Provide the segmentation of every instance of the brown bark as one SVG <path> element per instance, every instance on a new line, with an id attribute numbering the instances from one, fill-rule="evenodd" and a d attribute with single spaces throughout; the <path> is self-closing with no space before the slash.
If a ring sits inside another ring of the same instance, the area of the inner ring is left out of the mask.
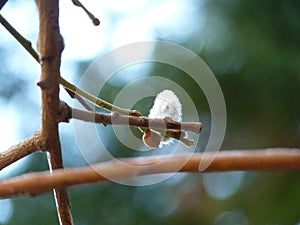
<path id="1" fill-rule="evenodd" d="M 245 171 L 249 170 L 253 171 L 268 170 L 300 170 L 300 149 L 277 148 L 279 149 L 251 150 L 227 151 L 199 153 L 171 157 L 163 156 L 117 159 L 125 163 L 117 163 L 115 160 L 85 167 L 72 169 L 63 169 L 57 170 L 52 173 L 44 172 L 24 175 L 0 182 L 0 197 L 5 198 L 20 195 L 37 195 L 49 191 L 53 188 L 63 188 L 68 186 L 98 182 L 103 182 L 108 180 L 100 174 L 108 175 L 115 180 L 122 180 L 143 175 L 176 172 L 215 172 L 241 170 Z M 203 170 L 199 171 L 199 165 L 208 164 Z"/>
<path id="2" fill-rule="evenodd" d="M 34 152 L 39 151 L 39 138 L 40 132 L 35 132 L 34 134 L 26 139 L 20 143 L 16 145 L 11 147 L 7 150 L 1 153 L 0 154 L 0 170 L 1 170 L 7 166 L 8 166 L 20 159 L 24 157 L 29 155 Z"/>
<path id="3" fill-rule="evenodd" d="M 50 170 L 54 170 L 63 168 L 62 156 L 58 130 L 58 122 L 56 118 L 59 112 L 59 79 L 60 73 L 61 53 L 63 49 L 63 40 L 59 32 L 58 15 L 58 0 L 37 0 L 37 4 L 39 12 L 39 18 L 40 20 L 38 45 L 41 58 L 41 77 L 38 83 L 42 91 L 42 124 L 40 140 L 43 145 L 43 149 L 46 149 L 49 153 L 49 164 Z M 66 188 L 57 188 L 54 190 L 60 222 L 62 224 L 73 224 L 73 223 L 68 196 Z"/>
<path id="4" fill-rule="evenodd" d="M 152 119 L 145 117 L 128 116 L 116 113 L 108 114 L 97 113 L 92 111 L 84 111 L 79 109 L 73 108 L 69 108 L 72 112 L 68 114 L 73 118 L 81 120 L 88 122 L 102 123 L 104 125 L 127 125 L 145 128 L 159 129 L 166 130 L 164 129 L 181 130 L 190 131 L 196 133 L 200 133 L 202 129 L 202 122 L 180 122 L 174 121 L 170 119 Z"/>

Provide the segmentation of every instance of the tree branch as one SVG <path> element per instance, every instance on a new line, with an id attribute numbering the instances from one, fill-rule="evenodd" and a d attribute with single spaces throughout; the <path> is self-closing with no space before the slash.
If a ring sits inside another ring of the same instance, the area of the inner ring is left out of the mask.
<path id="1" fill-rule="evenodd" d="M 0 11 L 2 9 L 5 4 L 6 4 L 8 0 L 0 0 Z"/>
<path id="2" fill-rule="evenodd" d="M 76 6 L 81 7 L 84 11 L 89 17 L 92 21 L 95 26 L 101 25 L 100 24 L 100 20 L 97 18 L 88 10 L 87 9 L 79 0 L 72 0 L 73 4 Z"/>
<path id="3" fill-rule="evenodd" d="M 22 36 L 7 20 L 0 14 L 0 22 L 9 32 L 27 51 L 29 53 L 30 53 L 33 58 L 39 63 L 39 55 L 32 46 L 31 42 Z"/>
<path id="4" fill-rule="evenodd" d="M 22 158 L 29 155 L 34 152 L 39 151 L 39 145 L 40 147 L 39 140 L 40 132 L 38 131 L 34 133 L 34 134 L 18 144 L 9 148 L 9 149 L 4 152 L 0 153 L 0 170 Z"/>
<path id="5" fill-rule="evenodd" d="M 181 130 L 190 131 L 196 133 L 200 133 L 202 128 L 202 122 L 180 122 L 174 121 L 170 119 L 152 119 L 145 117 L 128 116 L 116 113 L 108 114 L 98 113 L 91 111 L 85 111 L 78 109 L 74 108 L 70 108 L 71 112 L 70 114 L 71 118 L 77 119 L 89 122 L 101 123 L 106 126 L 107 125 L 127 125 L 145 128 L 148 128 L 160 130 L 165 130 L 169 129 L 174 130 Z"/>
<path id="6" fill-rule="evenodd" d="M 144 175 L 165 173 L 178 172 L 199 172 L 199 164 L 211 163 L 201 172 L 213 172 L 243 170 L 300 170 L 300 149 L 278 148 L 273 149 L 253 150 L 222 151 L 215 153 L 209 152 L 184 155 L 171 157 L 165 156 L 158 156 L 118 159 L 124 163 L 119 163 L 114 160 L 93 165 L 93 168 L 89 166 L 75 169 L 62 169 L 53 171 L 53 173 L 43 172 L 29 174 L 13 178 L 0 182 L 0 198 L 6 198 L 21 195 L 29 195 L 34 196 L 49 191 L 53 188 L 63 188 L 75 185 L 107 181 L 107 179 L 100 174 L 105 174 L 117 180 L 123 180 Z M 215 159 L 211 162 L 212 157 Z"/>
<path id="7" fill-rule="evenodd" d="M 60 77 L 59 82 L 64 88 L 70 92 L 83 97 L 90 101 L 90 102 L 98 107 L 103 108 L 110 111 L 114 111 L 127 115 L 141 116 L 141 113 L 140 113 L 135 110 L 124 109 L 117 106 L 115 106 L 105 101 L 94 96 L 79 88 L 74 85 L 66 80 L 62 77 Z M 16 30 L 14 28 L 1 14 L 0 17 L 0 22 L 7 30 L 31 55 L 39 64 L 40 62 L 40 57 L 36 50 L 32 48 L 32 46 L 31 42 L 24 37 Z M 40 86 L 44 83 L 39 83 Z"/>
<path id="8" fill-rule="evenodd" d="M 96 97 L 81 89 L 77 87 L 73 84 L 66 80 L 62 77 L 61 76 L 59 81 L 61 85 L 65 88 L 78 95 L 83 97 L 96 106 L 100 108 L 107 109 L 105 110 L 117 112 L 121 114 L 127 115 L 138 116 L 142 116 L 142 114 L 136 110 L 126 109 L 116 106 L 110 103 Z"/>
<path id="9" fill-rule="evenodd" d="M 77 100 L 83 107 L 89 111 L 94 111 L 87 103 L 83 98 L 72 91 L 68 89 L 65 88 L 66 92 L 68 93 L 71 98 L 76 99 L 77 99 Z"/>
<path id="10" fill-rule="evenodd" d="M 145 128 L 148 128 L 151 124 L 151 128 L 161 130 L 171 129 L 180 131 L 181 130 L 190 131 L 196 133 L 200 133 L 203 125 L 199 122 L 178 122 L 166 119 L 151 119 L 146 117 L 142 117 L 128 116 L 115 113 L 109 114 L 97 113 L 93 111 L 85 111 L 78 109 L 72 108 L 62 101 L 60 103 L 60 107 L 57 114 L 56 121 L 59 122 L 68 122 L 70 118 L 82 120 L 88 122 L 102 123 L 104 125 L 127 125 Z M 13 146 L 4 152 L 0 153 L 0 170 L 22 158 L 27 156 L 37 151 L 48 151 L 46 143 L 42 142 L 43 139 L 40 139 L 40 131 L 36 131 L 33 135 L 29 137 L 25 140 L 14 146 Z"/>
<path id="11" fill-rule="evenodd" d="M 49 159 L 49 163 L 50 171 L 63 168 L 62 156 L 58 130 L 57 116 L 59 112 L 59 85 L 60 73 L 61 53 L 63 49 L 63 40 L 59 32 L 58 15 L 58 0 L 37 0 L 37 4 L 39 12 L 40 25 L 39 30 L 39 38 L 38 42 L 42 71 L 40 80 L 37 84 L 41 87 L 42 93 L 42 117 L 41 140 L 44 144 L 50 154 Z M 61 225 L 73 224 L 73 221 L 70 207 L 71 208 L 66 188 L 55 188 L 54 191 L 57 209 Z"/>

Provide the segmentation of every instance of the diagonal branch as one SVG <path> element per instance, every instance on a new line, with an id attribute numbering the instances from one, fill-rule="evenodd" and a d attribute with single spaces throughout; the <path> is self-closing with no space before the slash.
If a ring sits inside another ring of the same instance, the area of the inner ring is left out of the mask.
<path id="1" fill-rule="evenodd" d="M 66 80 L 62 77 L 60 77 L 59 82 L 65 89 L 70 91 L 70 92 L 83 97 L 90 101 L 90 102 L 98 107 L 103 108 L 110 111 L 114 111 L 127 115 L 141 116 L 141 113 L 140 113 L 135 110 L 131 110 L 118 107 L 107 102 L 94 96 L 79 88 L 74 85 Z M 33 48 L 31 42 L 21 35 L 18 31 L 14 29 L 12 25 L 0 14 L 0 22 L 10 33 L 31 55 L 38 63 L 42 63 L 40 61 L 40 57 L 36 50 Z M 38 84 L 42 85 L 42 82 Z"/>
<path id="2" fill-rule="evenodd" d="M 38 62 L 39 62 L 39 55 L 34 49 L 32 46 L 31 42 L 22 36 L 7 20 L 0 14 L 0 22 L 9 32 L 27 51 L 29 53 L 30 53 L 33 58 Z"/>
<path id="3" fill-rule="evenodd" d="M 112 178 L 115 180 L 122 180 L 140 176 L 152 174 L 184 172 L 199 172 L 199 164 L 211 163 L 201 172 L 209 172 L 243 170 L 254 170 L 258 171 L 263 170 L 300 170 L 300 149 L 280 148 L 272 148 L 274 149 L 252 150 L 221 151 L 216 153 L 209 152 L 175 156 L 157 156 L 134 158 L 129 158 L 114 160 L 93 165 L 93 167 L 88 166 L 86 167 L 71 169 L 63 169 L 57 170 L 52 173 L 46 172 L 33 173 L 13 178 L 0 182 L 0 197 L 5 198 L 22 195 L 29 195 L 34 196 L 49 191 L 53 188 L 62 188 L 75 185 L 108 181 L 106 177 Z M 210 161 L 213 156 L 214 160 Z M 105 177 L 100 174 L 105 174 Z"/>
<path id="4" fill-rule="evenodd" d="M 66 92 L 68 93 L 71 98 L 76 99 L 77 99 L 80 104 L 86 109 L 89 111 L 93 111 L 92 107 L 89 106 L 85 100 L 78 95 L 72 91 L 68 89 L 65 88 Z"/>
<path id="5" fill-rule="evenodd" d="M 2 9 L 5 4 L 6 4 L 8 0 L 0 0 L 0 11 Z"/>
<path id="6" fill-rule="evenodd" d="M 89 17 L 92 21 L 95 26 L 101 25 L 100 24 L 100 20 L 97 18 L 88 10 L 87 9 L 79 0 L 72 0 L 73 4 L 76 6 L 81 7 L 84 11 Z"/>
<path id="7" fill-rule="evenodd" d="M 0 153 L 0 170 L 22 158 L 31 154 L 31 153 L 39 151 L 40 147 L 39 139 L 40 133 L 39 131 L 38 131 L 34 133 L 34 134 L 18 144 L 9 148 L 9 149 L 4 152 Z"/>
<path id="8" fill-rule="evenodd" d="M 107 109 L 105 110 L 117 112 L 121 114 L 128 115 L 137 116 L 141 116 L 142 114 L 136 110 L 126 109 L 119 107 L 96 97 L 81 89 L 77 87 L 73 84 L 66 80 L 62 77 L 61 76 L 59 81 L 60 83 L 64 88 L 69 90 L 77 95 L 78 95 L 83 97 L 96 106 L 100 108 Z"/>

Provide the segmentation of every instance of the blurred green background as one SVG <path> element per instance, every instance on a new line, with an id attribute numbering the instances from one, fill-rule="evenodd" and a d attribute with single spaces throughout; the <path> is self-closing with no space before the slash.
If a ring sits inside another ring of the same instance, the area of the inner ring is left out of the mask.
<path id="1" fill-rule="evenodd" d="M 252 149 L 272 147 L 300 147 L 300 1 L 262 0 L 201 0 L 125 1 L 115 0 L 108 2 L 97 3 L 83 2 L 101 19 L 101 26 L 95 28 L 81 10 L 64 1 L 61 5 L 61 31 L 65 38 L 66 48 L 63 54 L 62 71 L 72 82 L 77 83 L 91 63 L 98 57 L 118 46 L 136 41 L 151 40 L 159 40 L 170 41 L 188 48 L 200 56 L 213 71 L 222 89 L 227 107 L 227 129 L 222 149 Z M 300 225 L 300 177 L 298 172 L 248 172 L 238 171 L 229 173 L 191 174 L 177 174 L 165 181 L 153 185 L 134 187 L 111 183 L 96 184 L 69 188 L 75 224 L 153 224 L 272 225 Z M 1 25 L 0 27 L 0 55 L 1 59 L 0 76 L 0 152 L 11 146 L 40 128 L 40 104 L 39 89 L 35 84 L 39 76 L 39 67 Z M 198 115 L 205 127 L 196 151 L 202 151 L 209 135 L 210 111 L 205 97 L 191 79 L 183 78 L 181 70 L 157 63 L 150 66 L 133 67 L 126 72 L 121 70 L 106 84 L 100 96 L 111 102 L 122 88 L 141 76 L 159 75 L 174 81 L 183 87 L 197 104 Z M 58 224 L 53 194 L 49 193 L 32 198 L 24 197 L 0 200 L 0 224 Z M 38 21 L 34 1 L 11 0 L 0 12 L 22 33 L 34 43 L 37 37 Z M 60 126 L 65 166 L 70 168 L 87 165 L 77 146 L 71 122 Z M 36 153 L 0 171 L 0 180 L 28 172 L 48 170 L 45 154 Z M 105 139 L 108 147 L 114 156 L 135 156 L 144 154 L 124 148 L 114 135 L 112 129 L 99 126 L 99 130 L 109 134 Z M 154 98 L 147 98 L 136 104 L 135 108 L 147 114 Z M 62 99 L 72 104 L 67 95 L 61 91 Z"/>

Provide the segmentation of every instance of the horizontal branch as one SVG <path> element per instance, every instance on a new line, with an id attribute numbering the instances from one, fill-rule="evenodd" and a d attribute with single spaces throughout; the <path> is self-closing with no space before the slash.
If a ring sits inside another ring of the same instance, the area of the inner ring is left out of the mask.
<path id="1" fill-rule="evenodd" d="M 151 119 L 144 117 L 129 116 L 123 115 L 116 113 L 108 114 L 96 113 L 92 111 L 85 111 L 77 109 L 71 108 L 65 103 L 61 102 L 59 115 L 57 115 L 57 120 L 61 122 L 66 122 L 69 118 L 79 119 L 84 121 L 91 122 L 101 123 L 105 125 L 113 124 L 116 125 L 127 125 L 140 127 L 145 128 L 149 126 L 154 129 L 162 129 L 181 130 L 191 131 L 195 133 L 199 133 L 202 128 L 202 124 L 199 122 L 178 122 L 167 119 Z M 15 162 L 20 159 L 40 150 L 45 151 L 44 147 L 45 143 L 41 143 L 40 138 L 40 131 L 34 132 L 34 134 L 18 144 L 1 153 L 0 154 L 0 170 Z"/>
<path id="2" fill-rule="evenodd" d="M 144 175 L 177 172 L 199 172 L 199 165 L 207 163 L 207 167 L 203 168 L 202 172 L 245 170 L 300 170 L 300 149 L 278 148 L 274 148 L 276 149 L 228 151 L 197 153 L 190 155 L 183 155 L 171 157 L 165 156 L 130 158 L 109 161 L 93 165 L 93 168 L 89 166 L 75 169 L 61 169 L 53 171 L 52 174 L 45 172 L 34 173 L 16 177 L 0 182 L 0 197 L 4 198 L 21 195 L 29 195 L 34 196 L 51 190 L 54 188 L 61 188 L 69 186 L 90 183 L 108 181 L 102 174 L 115 180 L 123 180 Z"/>
<path id="3" fill-rule="evenodd" d="M 71 108 L 72 111 L 71 116 L 72 118 L 81 120 L 91 122 L 101 123 L 105 125 L 127 125 L 145 128 L 148 128 L 162 130 L 170 129 L 173 130 L 181 130 L 190 131 L 196 133 L 200 133 L 202 128 L 202 122 L 178 122 L 167 118 L 165 119 L 152 119 L 145 117 L 140 117 L 123 115 L 118 113 L 107 114 L 97 113 L 90 111 L 85 111 L 75 108 Z"/>
<path id="4" fill-rule="evenodd" d="M 34 152 L 39 151 L 39 138 L 40 132 L 38 131 L 34 133 L 34 134 L 18 144 L 11 147 L 7 150 L 1 153 L 0 154 L 0 170 L 22 158 L 29 155 Z"/>

